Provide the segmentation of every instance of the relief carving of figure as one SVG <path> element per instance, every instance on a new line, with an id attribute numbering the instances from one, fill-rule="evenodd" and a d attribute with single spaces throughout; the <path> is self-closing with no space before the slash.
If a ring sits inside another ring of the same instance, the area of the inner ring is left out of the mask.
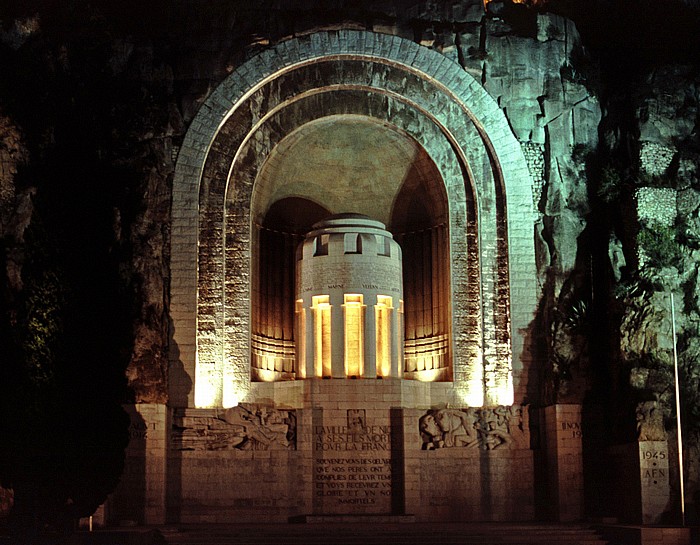
<path id="1" fill-rule="evenodd" d="M 226 450 L 230 449 L 247 450 L 295 449 L 296 420 L 295 411 L 276 409 L 262 405 L 242 403 L 221 413 L 214 411 L 209 415 L 176 417 L 173 427 L 173 445 L 182 450 Z"/>
<path id="2" fill-rule="evenodd" d="M 502 406 L 491 409 L 482 409 L 480 422 L 481 426 L 480 430 L 482 434 L 482 447 L 487 450 L 493 450 L 499 448 L 506 447 L 511 444 L 513 440 L 509 432 L 506 418 L 507 414 L 507 408 Z"/>
<path id="3" fill-rule="evenodd" d="M 507 414 L 508 428 L 511 437 L 512 437 L 515 448 L 529 448 L 529 408 L 527 405 L 523 406 L 516 406 L 514 405 L 507 408 L 508 410 Z"/>
<path id="4" fill-rule="evenodd" d="M 264 407 L 257 408 L 250 404 L 241 404 L 227 409 L 220 419 L 232 425 L 241 427 L 243 440 L 236 448 L 251 448 L 256 442 L 267 447 L 276 442 L 285 447 L 289 446 L 287 435 L 289 431 L 289 425 L 285 423 L 278 411 Z"/>
<path id="5" fill-rule="evenodd" d="M 475 409 L 469 408 L 464 411 L 453 409 L 443 409 L 431 411 L 419 420 L 419 428 L 423 441 L 423 449 L 431 450 L 436 448 L 449 447 L 474 447 L 478 446 L 479 438 L 476 429 L 477 418 Z"/>
<path id="6" fill-rule="evenodd" d="M 499 406 L 491 408 L 445 409 L 432 410 L 419 419 L 419 430 L 423 442 L 422 449 L 429 450 L 440 448 L 461 447 L 471 448 L 480 447 L 486 450 L 492 450 L 502 448 L 528 448 L 527 407 L 515 406 Z"/>

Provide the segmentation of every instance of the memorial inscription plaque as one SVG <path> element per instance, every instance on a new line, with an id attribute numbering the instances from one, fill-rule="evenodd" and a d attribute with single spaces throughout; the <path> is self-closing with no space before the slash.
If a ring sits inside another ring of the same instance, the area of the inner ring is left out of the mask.
<path id="1" fill-rule="evenodd" d="M 386 513 L 391 512 L 391 486 L 390 427 L 386 425 L 367 425 L 363 410 L 347 410 L 347 425 L 333 425 L 313 426 L 314 453 L 314 491 L 316 511 L 325 514 L 342 514 L 351 512 Z"/>

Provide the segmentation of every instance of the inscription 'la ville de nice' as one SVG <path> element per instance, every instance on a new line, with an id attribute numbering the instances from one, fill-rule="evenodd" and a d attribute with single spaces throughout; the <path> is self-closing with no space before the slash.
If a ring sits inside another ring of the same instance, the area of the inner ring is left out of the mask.
<path id="1" fill-rule="evenodd" d="M 350 428 L 346 426 L 314 426 L 313 431 L 316 450 L 331 451 L 370 451 L 385 450 L 389 448 L 390 440 L 390 426 L 366 426 L 361 428 L 355 427 Z"/>

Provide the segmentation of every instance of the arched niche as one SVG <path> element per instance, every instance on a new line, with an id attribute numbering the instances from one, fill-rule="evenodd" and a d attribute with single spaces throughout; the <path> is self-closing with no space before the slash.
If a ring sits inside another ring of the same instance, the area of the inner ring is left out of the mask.
<path id="1" fill-rule="evenodd" d="M 451 377 L 449 251 L 447 195 L 442 177 L 423 147 L 405 133 L 383 121 L 369 116 L 342 114 L 322 117 L 304 124 L 285 137 L 272 149 L 257 178 L 251 203 L 253 226 L 251 234 L 253 303 L 251 315 L 252 380 L 289 380 L 299 377 L 294 364 L 295 333 L 294 328 L 294 249 L 314 222 L 323 219 L 318 214 L 359 213 L 385 223 L 403 248 L 406 348 L 405 377 L 427 380 L 447 380 Z"/>
<path id="2" fill-rule="evenodd" d="M 173 189 L 172 288 L 172 315 L 174 331 L 171 359 L 173 368 L 182 369 L 194 383 L 193 390 L 186 389 L 189 382 L 171 375 L 170 390 L 174 405 L 227 406 L 250 396 L 252 234 L 251 225 L 264 217 L 252 205 L 258 197 L 253 194 L 264 186 L 265 169 L 275 160 L 274 150 L 297 129 L 327 116 L 355 115 L 373 119 L 412 139 L 425 152 L 441 177 L 447 199 L 451 315 L 450 319 L 454 390 L 466 405 L 509 404 L 516 390 L 524 393 L 528 354 L 524 353 L 521 333 L 534 315 L 536 298 L 531 181 L 522 152 L 496 102 L 459 65 L 437 53 L 397 37 L 367 32 L 336 30 L 281 42 L 239 67 L 207 100 L 190 127 L 178 157 Z M 392 204 L 390 224 L 406 224 L 407 196 L 399 193 Z M 272 197 L 259 202 L 277 202 Z"/>
<path id="3" fill-rule="evenodd" d="M 291 196 L 282 198 L 267 206 L 265 214 L 251 226 L 252 253 L 251 320 L 251 378 L 255 381 L 287 380 L 296 378 L 295 346 L 296 336 L 295 327 L 294 290 L 295 250 L 312 225 L 330 214 L 329 210 L 316 202 L 302 197 Z"/>

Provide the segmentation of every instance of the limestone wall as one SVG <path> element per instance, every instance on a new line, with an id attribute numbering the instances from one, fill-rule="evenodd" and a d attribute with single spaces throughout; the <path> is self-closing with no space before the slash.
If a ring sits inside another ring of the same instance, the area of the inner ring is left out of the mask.
<path id="1" fill-rule="evenodd" d="M 233 6 L 220 6 L 205 12 L 193 3 L 182 3 L 166 14 L 133 13 L 129 21 L 152 20 L 151 32 L 126 32 L 130 23 L 116 16 L 116 31 L 95 22 L 94 32 L 104 38 L 94 57 L 83 59 L 107 67 L 99 81 L 90 76 L 95 70 L 72 73 L 96 90 L 90 96 L 102 98 L 96 109 L 106 120 L 100 125 L 113 127 L 109 139 L 87 138 L 102 150 L 94 154 L 104 158 L 102 168 L 115 199 L 110 227 L 124 284 L 130 286 L 129 302 L 134 308 L 133 347 L 127 377 L 138 401 L 162 402 L 169 394 L 178 405 L 186 402 L 189 379 L 181 363 L 194 357 L 194 340 L 181 337 L 171 343 L 170 336 L 185 334 L 169 322 L 183 310 L 184 301 L 170 301 L 170 292 L 187 284 L 184 278 L 171 281 L 168 264 L 176 264 L 169 254 L 181 244 L 169 245 L 171 234 L 183 235 L 170 227 L 171 182 L 176 161 L 188 162 L 186 154 L 180 155 L 184 138 L 202 104 L 231 72 L 266 48 L 291 37 L 302 36 L 338 23 L 314 3 L 297 3 L 294 8 L 262 10 L 254 2 L 240 2 Z M 530 187 L 534 207 L 543 206 L 542 194 L 552 203 L 544 217 L 551 217 L 552 229 L 537 221 L 540 283 L 544 284 L 544 272 L 551 263 L 565 278 L 572 266 L 576 236 L 580 231 L 581 192 L 577 173 L 570 172 L 569 155 L 575 144 L 595 145 L 590 127 L 596 115 L 596 101 L 585 93 L 581 76 L 568 69 L 578 38 L 573 24 L 556 15 L 527 14 L 527 30 L 486 13 L 480 0 L 415 4 L 380 3 L 367 13 L 351 10 L 341 17 L 346 27 L 406 38 L 455 62 L 478 81 L 505 113 L 515 138 L 526 148 L 534 186 Z M 37 18 L 18 23 L 23 32 L 7 34 L 8 47 L 19 48 L 44 30 Z M 516 362 L 515 375 L 520 398 L 526 393 L 531 374 Z M 533 317 L 529 311 L 515 318 L 514 331 L 526 330 Z M 515 298 L 531 298 L 533 290 L 524 283 L 514 286 Z M 528 221 L 522 223 L 522 237 L 530 244 L 532 235 Z M 167 381 L 182 383 L 182 387 L 166 392 Z M 521 226 L 516 210 L 509 210 L 515 226 Z M 48 16 L 44 23 L 48 31 L 55 22 Z M 476 174 L 484 160 L 476 161 Z"/>
<path id="2" fill-rule="evenodd" d="M 526 407 L 498 407 L 480 410 L 399 408 L 430 401 L 405 391 L 406 382 L 395 379 L 371 382 L 309 379 L 295 400 L 301 408 L 283 409 L 256 404 L 243 404 L 238 410 L 190 409 L 175 411 L 168 451 L 169 519 L 187 522 L 207 522 L 254 521 L 285 522 L 291 517 L 361 515 L 411 515 L 418 521 L 532 520 L 534 513 L 534 472 Z M 286 383 L 285 388 L 291 391 L 295 384 Z M 236 413 L 248 415 L 241 420 Z"/>

